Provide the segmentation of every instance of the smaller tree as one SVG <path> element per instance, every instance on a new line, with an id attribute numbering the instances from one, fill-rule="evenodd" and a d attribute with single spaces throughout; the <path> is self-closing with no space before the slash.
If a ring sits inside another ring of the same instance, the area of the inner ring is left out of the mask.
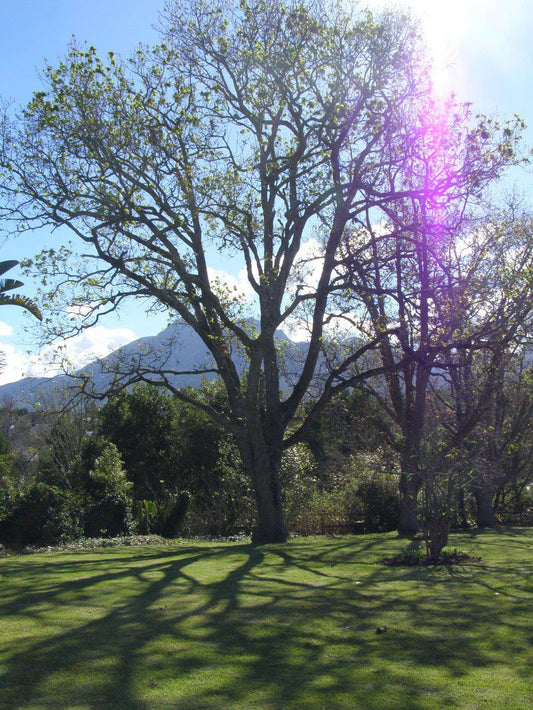
<path id="1" fill-rule="evenodd" d="M 121 455 L 130 480 L 134 485 L 133 492 L 136 499 L 154 499 L 160 502 L 164 499 L 169 491 L 183 488 L 180 478 L 180 456 L 183 448 L 183 444 L 178 405 L 174 399 L 156 387 L 147 385 L 138 385 L 109 399 L 100 412 L 102 432 L 106 439 L 114 443 Z"/>
<path id="2" fill-rule="evenodd" d="M 128 496 L 134 484 L 127 480 L 126 473 L 122 459 L 116 446 L 111 441 L 104 444 L 102 452 L 95 460 L 93 466 L 88 473 L 89 478 L 95 488 L 102 496 L 109 495 L 119 495 Z"/>
<path id="3" fill-rule="evenodd" d="M 84 532 L 87 537 L 112 536 L 129 533 L 133 530 L 132 500 L 130 494 L 132 485 L 127 479 L 120 453 L 115 445 L 101 437 L 91 437 L 85 441 L 77 468 L 77 479 L 81 485 L 79 492 L 79 506 L 84 511 Z"/>
<path id="4" fill-rule="evenodd" d="M 498 519 L 517 522 L 521 519 L 522 493 L 533 480 L 533 407 L 532 372 L 530 364 L 530 345 L 521 345 L 514 348 L 501 360 L 498 368 L 491 378 L 492 388 L 478 426 L 466 439 L 463 453 L 463 457 L 474 472 L 469 490 L 475 498 L 477 525 L 489 527 L 495 525 Z M 473 371 L 473 378 L 476 383 L 482 378 L 482 362 Z"/>
<path id="5" fill-rule="evenodd" d="M 444 471 L 432 470 L 426 472 L 422 489 L 420 519 L 428 558 L 435 564 L 439 562 L 443 549 L 447 545 L 451 526 L 456 517 L 456 506 L 459 492 L 467 485 L 467 478 L 462 471 L 449 469 Z"/>

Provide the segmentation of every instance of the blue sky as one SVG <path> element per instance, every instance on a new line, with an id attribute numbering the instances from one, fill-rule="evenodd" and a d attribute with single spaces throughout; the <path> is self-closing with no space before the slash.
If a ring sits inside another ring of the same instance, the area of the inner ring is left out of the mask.
<path id="1" fill-rule="evenodd" d="M 470 100 L 479 112 L 497 113 L 504 117 L 519 113 L 530 126 L 527 133 L 528 142 L 533 144 L 533 2 L 528 0 L 406 0 L 370 0 L 359 5 L 380 8 L 391 5 L 403 9 L 407 8 L 420 17 L 430 52 L 434 54 L 438 80 L 444 88 L 452 88 L 462 100 Z M 156 36 L 154 28 L 164 0 L 3 0 L 0 15 L 0 93 L 4 99 L 12 98 L 18 104 L 24 104 L 39 87 L 39 69 L 43 66 L 45 58 L 53 64 L 64 54 L 72 35 L 95 46 L 102 54 L 110 50 L 126 54 L 140 42 L 150 43 Z M 11 381 L 27 374 L 43 374 L 47 369 L 38 358 L 38 332 L 31 318 L 15 307 L 5 307 L 0 314 L 0 348 L 7 356 L 7 367 L 0 377 L 0 383 Z M 131 308 L 118 318 L 110 319 L 98 328 L 66 346 L 72 362 L 79 365 L 134 338 L 157 333 L 166 324 L 163 318 L 148 317 Z M 26 240 L 1 244 L 0 259 L 27 257 L 39 248 L 39 237 L 34 235 Z M 522 173 L 515 177 L 526 192 L 533 187 L 533 175 Z M 33 296 L 34 285 L 26 282 L 23 294 Z"/>

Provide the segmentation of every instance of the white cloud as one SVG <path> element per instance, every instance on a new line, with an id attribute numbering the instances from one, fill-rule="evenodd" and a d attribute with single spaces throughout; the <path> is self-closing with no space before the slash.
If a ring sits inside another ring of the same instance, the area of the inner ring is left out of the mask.
<path id="1" fill-rule="evenodd" d="M 239 297 L 247 301 L 251 299 L 255 293 L 248 279 L 246 268 L 241 269 L 236 277 L 226 271 L 208 267 L 208 273 L 211 285 L 216 291 L 217 284 L 222 288 L 227 290 L 228 294 Z"/>
<path id="2" fill-rule="evenodd" d="M 304 318 L 289 318 L 282 324 L 281 329 L 293 342 L 305 342 L 310 340 L 310 325 Z"/>
<path id="3" fill-rule="evenodd" d="M 114 350 L 131 341 L 137 337 L 133 331 L 127 328 L 119 328 L 111 329 L 98 325 L 90 328 L 79 335 L 49 348 L 44 354 L 45 356 L 49 354 L 55 357 L 56 353 L 69 363 L 69 367 L 77 369 L 99 358 L 104 357 Z"/>
<path id="4" fill-rule="evenodd" d="M 323 332 L 325 337 L 342 340 L 348 340 L 354 338 L 359 338 L 364 339 L 364 335 L 357 324 L 358 321 L 355 313 L 348 313 L 345 318 L 333 318 L 324 324 Z M 294 317 L 286 320 L 280 329 L 291 339 L 296 342 L 306 342 L 310 340 L 311 334 L 311 322 L 301 318 Z"/>
<path id="5" fill-rule="evenodd" d="M 29 365 L 30 357 L 26 353 L 16 350 L 14 346 L 10 344 L 0 343 L 0 351 L 4 365 L 3 369 L 0 373 L 0 385 L 15 381 L 24 377 Z"/>
<path id="6" fill-rule="evenodd" d="M 296 293 L 312 293 L 317 287 L 323 267 L 323 250 L 318 239 L 310 238 L 303 242 L 294 263 L 287 285 L 287 299 L 293 299 Z M 234 300 L 247 308 L 247 316 L 252 317 L 258 317 L 258 310 L 257 296 L 249 280 L 246 268 L 241 268 L 237 275 L 232 274 L 225 270 L 208 267 L 208 273 L 212 289 L 222 298 L 226 297 Z M 296 333 L 303 332 L 298 316 L 290 320 L 290 328 Z M 258 276 L 254 266 L 254 276 L 258 281 Z"/>
<path id="7" fill-rule="evenodd" d="M 12 335 L 13 331 L 12 327 L 8 324 L 0 321 L 0 337 L 7 337 Z"/>
<path id="8" fill-rule="evenodd" d="M 68 306 L 66 309 L 67 314 L 74 318 L 83 318 L 93 312 L 94 308 L 88 304 L 80 304 L 73 306 Z"/>
<path id="9" fill-rule="evenodd" d="M 52 376 L 64 371 L 65 365 L 70 370 L 76 370 L 98 358 L 104 357 L 113 351 L 137 338 L 136 334 L 128 328 L 107 328 L 103 326 L 93 326 L 77 336 L 43 348 L 38 354 L 30 355 L 9 344 L 0 343 L 0 351 L 4 353 L 5 367 L 0 374 L 0 385 L 15 381 L 24 377 Z"/>
<path id="10" fill-rule="evenodd" d="M 323 249 L 319 241 L 314 238 L 310 238 L 302 244 L 297 256 L 291 280 L 294 282 L 294 286 L 304 292 L 309 291 L 314 291 L 318 285 L 323 267 Z"/>

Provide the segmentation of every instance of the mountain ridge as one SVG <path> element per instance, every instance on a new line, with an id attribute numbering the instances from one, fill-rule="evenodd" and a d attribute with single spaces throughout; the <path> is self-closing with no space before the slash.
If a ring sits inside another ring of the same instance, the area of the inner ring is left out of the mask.
<path id="1" fill-rule="evenodd" d="M 168 372 L 168 377 L 173 386 L 178 388 L 199 386 L 205 376 L 209 381 L 217 377 L 213 359 L 207 348 L 193 328 L 181 321 L 174 321 L 158 334 L 137 339 L 113 351 L 106 356 L 80 368 L 71 374 L 59 374 L 49 377 L 26 377 L 11 383 L 0 385 L 0 405 L 8 403 L 18 408 L 35 407 L 37 403 L 51 404 L 65 398 L 69 393 L 79 392 L 81 386 L 92 397 L 103 399 L 117 376 L 125 383 L 132 374 L 151 371 L 156 375 L 158 370 Z M 307 343 L 299 343 L 291 340 L 280 331 L 276 336 L 280 342 L 286 343 L 292 355 L 293 365 L 300 361 L 307 348 Z M 238 370 L 243 372 L 246 362 L 245 354 L 236 351 L 234 357 Z"/>

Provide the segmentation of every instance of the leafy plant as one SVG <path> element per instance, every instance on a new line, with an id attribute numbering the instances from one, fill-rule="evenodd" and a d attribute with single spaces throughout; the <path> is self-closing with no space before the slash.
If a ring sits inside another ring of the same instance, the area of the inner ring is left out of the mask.
<path id="1" fill-rule="evenodd" d="M 133 484 L 127 480 L 122 459 L 116 446 L 111 442 L 107 442 L 104 446 L 101 454 L 95 459 L 93 467 L 89 472 L 89 477 L 98 492 L 105 495 L 128 495 L 131 491 Z"/>
<path id="2" fill-rule="evenodd" d="M 18 294 L 11 294 L 7 295 L 7 292 L 25 285 L 21 281 L 8 278 L 0 279 L 0 305 L 13 305 L 22 307 L 33 315 L 39 320 L 42 320 L 42 315 L 40 310 L 35 303 L 25 296 Z M 9 260 L 7 261 L 0 261 L 0 275 L 2 275 L 20 263 L 15 260 Z"/>
<path id="3" fill-rule="evenodd" d="M 140 533 L 145 534 L 153 533 L 157 526 L 157 518 L 159 510 L 156 501 L 144 499 L 137 502 L 135 507 L 136 511 L 137 526 Z"/>

